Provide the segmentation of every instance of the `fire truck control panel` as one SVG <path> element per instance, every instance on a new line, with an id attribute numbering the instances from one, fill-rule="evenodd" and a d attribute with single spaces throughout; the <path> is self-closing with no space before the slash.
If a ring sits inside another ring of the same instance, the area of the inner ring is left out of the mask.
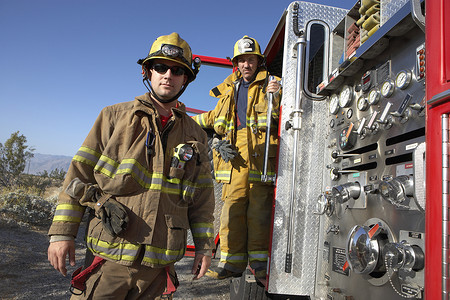
<path id="1" fill-rule="evenodd" d="M 283 94 L 280 105 L 278 162 L 266 280 L 255 281 L 246 273 L 240 278 L 233 278 L 230 290 L 231 299 L 255 299 L 257 293 L 263 299 L 364 300 L 395 299 L 449 299 L 450 291 L 450 217 L 450 146 L 450 94 L 449 43 L 443 38 L 449 27 L 450 6 L 447 0 L 358 0 L 350 10 L 302 1 L 292 2 L 283 13 L 264 52 L 268 72 L 282 78 Z M 263 294 L 254 291 L 263 285 Z"/>
<path id="2" fill-rule="evenodd" d="M 273 229 L 267 291 L 274 294 L 308 295 L 313 299 L 423 299 L 425 256 L 425 74 L 425 35 L 423 29 L 411 15 L 417 13 L 408 0 L 399 6 L 388 5 L 387 1 L 361 0 L 349 11 L 305 2 L 293 2 L 286 11 L 282 69 L 283 89 L 278 172 L 274 210 Z M 420 10 L 422 2 L 417 1 Z"/>

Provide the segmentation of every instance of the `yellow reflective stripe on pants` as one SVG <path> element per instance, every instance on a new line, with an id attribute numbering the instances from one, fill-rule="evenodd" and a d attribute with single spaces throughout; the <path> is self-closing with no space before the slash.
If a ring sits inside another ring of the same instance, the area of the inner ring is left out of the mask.
<path id="1" fill-rule="evenodd" d="M 249 251 L 248 253 L 250 262 L 255 261 L 267 261 L 268 259 L 268 251 Z"/>
<path id="2" fill-rule="evenodd" d="M 221 251 L 221 255 L 220 262 L 227 263 L 237 264 L 242 263 L 246 264 L 247 262 L 247 254 L 245 253 L 236 253 L 232 254 Z"/>

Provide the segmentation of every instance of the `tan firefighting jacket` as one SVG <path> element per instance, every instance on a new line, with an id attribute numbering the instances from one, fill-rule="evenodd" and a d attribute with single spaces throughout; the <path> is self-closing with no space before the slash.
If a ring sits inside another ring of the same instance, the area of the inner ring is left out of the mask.
<path id="1" fill-rule="evenodd" d="M 246 122 L 246 127 L 248 139 L 249 167 L 249 181 L 254 182 L 261 182 L 261 176 L 263 172 L 263 165 L 265 149 L 265 143 L 267 123 L 267 112 L 268 106 L 267 93 L 263 93 L 263 89 L 267 74 L 266 70 L 260 70 L 255 79 L 250 85 L 248 91 L 248 102 Z M 236 98 L 239 86 L 242 78 L 238 70 L 229 76 L 221 84 L 210 91 L 211 96 L 220 98 L 214 110 L 195 116 L 194 119 L 202 128 L 211 128 L 224 139 L 228 140 L 235 145 L 236 137 L 236 127 L 237 121 L 235 97 Z M 273 177 L 275 173 L 276 156 L 278 140 L 278 132 L 279 106 L 281 95 L 281 91 L 274 93 L 272 115 L 269 152 L 268 175 Z M 219 153 L 214 148 L 213 152 L 214 172 L 216 181 L 220 182 L 229 183 L 232 176 L 233 161 L 226 162 L 221 158 Z M 276 77 L 277 81 L 281 79 Z"/>
<path id="2" fill-rule="evenodd" d="M 68 184 L 76 177 L 85 183 L 97 184 L 102 191 L 110 194 L 126 208 L 129 218 L 129 224 L 124 233 L 117 237 L 113 237 L 103 230 L 101 220 L 95 217 L 88 224 L 86 240 L 88 248 L 96 255 L 124 265 L 131 265 L 135 259 L 141 245 L 145 245 L 145 252 L 142 264 L 154 267 L 160 267 L 174 262 L 185 256 L 187 229 L 191 228 L 196 250 L 212 249 L 214 245 L 213 215 L 214 207 L 214 196 L 211 172 L 207 151 L 207 135 L 185 112 L 185 104 L 179 103 L 178 108 L 172 109 L 173 116 L 162 131 L 158 116 L 147 93 L 131 101 L 110 106 L 103 109 L 83 144 L 71 162 L 58 203 L 49 235 L 70 235 L 75 237 L 85 209 L 78 201 L 67 195 L 64 191 Z M 183 168 L 171 167 L 171 159 L 174 153 L 174 148 L 181 143 L 192 145 L 194 152 L 192 159 L 186 162 Z"/>

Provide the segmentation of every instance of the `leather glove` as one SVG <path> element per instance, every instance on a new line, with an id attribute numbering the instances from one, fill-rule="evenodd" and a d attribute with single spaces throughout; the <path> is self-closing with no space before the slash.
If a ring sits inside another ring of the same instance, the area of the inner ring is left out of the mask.
<path id="1" fill-rule="evenodd" d="M 228 162 L 234 159 L 237 155 L 238 154 L 234 146 L 232 144 L 231 145 L 229 140 L 219 140 L 218 138 L 214 138 L 212 143 L 212 147 L 217 151 L 225 162 Z"/>
<path id="2" fill-rule="evenodd" d="M 103 227 L 113 237 L 117 236 L 125 230 L 129 221 L 128 215 L 123 205 L 114 199 L 112 195 L 104 193 L 96 184 L 84 183 L 78 178 L 74 178 L 67 187 L 65 191 L 71 197 L 79 200 L 80 204 L 94 209 L 96 217 L 102 220 Z"/>
<path id="3" fill-rule="evenodd" d="M 102 205 L 100 201 L 96 203 L 96 216 L 101 219 L 104 228 L 111 236 L 115 237 L 122 233 L 126 228 L 128 224 L 129 220 L 128 215 L 123 205 L 121 204 L 113 198 L 109 197 Z"/>

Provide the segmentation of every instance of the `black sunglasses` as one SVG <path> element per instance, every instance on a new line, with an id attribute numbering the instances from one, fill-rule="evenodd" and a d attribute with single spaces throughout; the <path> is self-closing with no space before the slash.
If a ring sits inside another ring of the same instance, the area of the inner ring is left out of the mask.
<path id="1" fill-rule="evenodd" d="M 183 67 L 177 66 L 169 66 L 165 64 L 158 63 L 153 65 L 152 68 L 153 69 L 160 74 L 164 74 L 166 73 L 168 69 L 170 69 L 172 74 L 178 76 L 185 75 L 185 71 Z"/>

